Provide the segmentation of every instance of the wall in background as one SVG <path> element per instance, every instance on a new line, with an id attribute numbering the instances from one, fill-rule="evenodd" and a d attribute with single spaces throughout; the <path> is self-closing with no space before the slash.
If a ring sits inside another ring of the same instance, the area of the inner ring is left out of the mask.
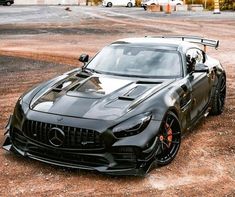
<path id="1" fill-rule="evenodd" d="M 13 4 L 18 5 L 78 5 L 82 4 L 82 5 L 86 2 L 83 0 L 16 0 L 14 1 L 15 3 Z"/>

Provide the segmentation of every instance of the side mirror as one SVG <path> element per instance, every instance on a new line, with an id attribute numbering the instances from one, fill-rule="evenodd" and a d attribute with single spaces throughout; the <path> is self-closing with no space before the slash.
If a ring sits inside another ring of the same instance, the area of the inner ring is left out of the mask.
<path id="1" fill-rule="evenodd" d="M 87 54 L 81 54 L 79 58 L 79 61 L 84 63 L 84 64 L 88 62 L 89 58 L 89 55 Z"/>
<path id="2" fill-rule="evenodd" d="M 204 72 L 209 73 L 209 69 L 208 66 L 207 66 L 203 64 L 200 63 L 196 65 L 195 68 L 194 72 Z"/>
<path id="3" fill-rule="evenodd" d="M 207 66 L 203 64 L 205 62 L 206 58 L 206 54 L 202 51 L 196 48 L 192 48 L 188 50 L 186 54 L 186 58 L 187 70 L 190 75 L 195 72 L 209 72 L 209 70 Z"/>
<path id="4" fill-rule="evenodd" d="M 192 56 L 187 56 L 186 58 L 187 68 L 187 72 L 191 74 L 195 71 L 196 59 L 191 57 Z"/>

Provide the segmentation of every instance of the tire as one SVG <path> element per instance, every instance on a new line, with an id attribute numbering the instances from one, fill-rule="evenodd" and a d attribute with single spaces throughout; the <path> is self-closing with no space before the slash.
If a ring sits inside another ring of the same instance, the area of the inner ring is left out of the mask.
<path id="1" fill-rule="evenodd" d="M 127 5 L 128 9 L 129 8 L 133 7 L 133 5 L 130 1 Z"/>
<path id="2" fill-rule="evenodd" d="M 107 5 L 107 7 L 112 7 L 112 3 L 110 2 L 108 2 Z"/>
<path id="3" fill-rule="evenodd" d="M 219 78 L 215 90 L 213 98 L 212 96 L 211 109 L 210 114 L 213 115 L 219 115 L 223 112 L 224 108 L 225 101 L 226 95 L 226 79 L 225 75 L 222 74 Z"/>
<path id="4" fill-rule="evenodd" d="M 6 3 L 7 6 L 11 6 L 11 4 L 8 0 Z"/>
<path id="5" fill-rule="evenodd" d="M 158 138 L 157 144 L 160 146 L 157 150 L 160 148 L 160 153 L 158 152 L 155 157 L 156 157 L 156 164 L 159 166 L 163 166 L 169 164 L 176 156 L 180 147 L 181 141 L 181 129 L 179 121 L 177 117 L 173 112 L 169 111 L 165 116 L 162 122 L 162 124 L 159 131 L 157 136 Z"/>

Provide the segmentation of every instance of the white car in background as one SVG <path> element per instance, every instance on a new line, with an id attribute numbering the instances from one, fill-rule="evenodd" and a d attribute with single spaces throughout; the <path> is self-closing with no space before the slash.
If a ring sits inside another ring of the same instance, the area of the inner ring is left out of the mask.
<path id="1" fill-rule="evenodd" d="M 147 6 L 154 5 L 159 5 L 163 6 L 168 4 L 168 2 L 171 6 L 182 5 L 183 5 L 183 1 L 179 0 L 144 0 L 141 2 L 142 8 L 143 6 L 146 11 L 147 7 Z"/>
<path id="2" fill-rule="evenodd" d="M 102 5 L 107 7 L 118 6 L 122 6 L 131 7 L 135 6 L 135 0 L 103 0 Z"/>

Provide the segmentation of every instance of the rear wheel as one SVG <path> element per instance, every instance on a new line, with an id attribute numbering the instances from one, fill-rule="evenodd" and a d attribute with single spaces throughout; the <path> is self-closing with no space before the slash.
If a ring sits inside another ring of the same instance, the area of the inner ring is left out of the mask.
<path id="1" fill-rule="evenodd" d="M 107 7 L 112 7 L 112 3 L 110 2 L 108 2 L 107 5 Z"/>
<path id="2" fill-rule="evenodd" d="M 127 5 L 127 7 L 131 8 L 133 6 L 131 2 L 130 1 Z"/>
<path id="3" fill-rule="evenodd" d="M 212 107 L 210 113 L 213 115 L 218 115 L 222 113 L 224 108 L 225 101 L 226 95 L 226 79 L 224 75 L 221 75 L 219 78 L 218 83 L 217 83 L 215 91 L 214 96 L 212 99 Z"/>
<path id="4" fill-rule="evenodd" d="M 172 112 L 168 112 L 165 117 L 163 121 L 161 126 L 160 131 L 158 134 L 158 146 L 160 146 L 160 154 L 157 154 L 156 157 L 156 163 L 161 166 L 169 164 L 175 157 L 176 156 L 180 146 L 181 140 L 181 133 L 180 124 L 178 119 L 176 115 Z"/>

